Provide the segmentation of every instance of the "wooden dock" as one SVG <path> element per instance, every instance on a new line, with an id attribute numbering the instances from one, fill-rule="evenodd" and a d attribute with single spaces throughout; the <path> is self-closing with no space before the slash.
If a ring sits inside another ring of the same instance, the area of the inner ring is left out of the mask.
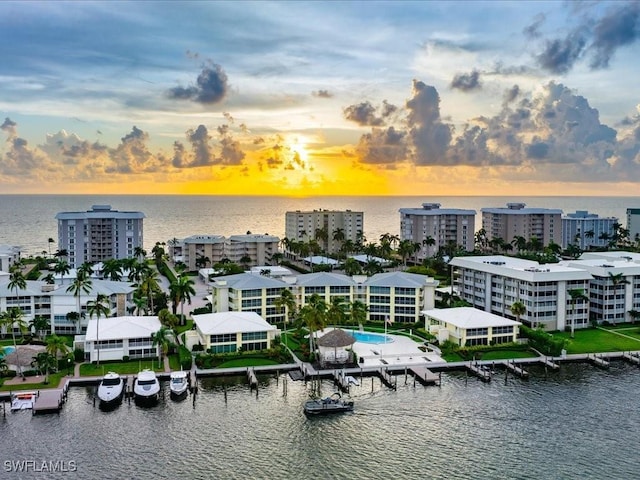
<path id="1" fill-rule="evenodd" d="M 637 353 L 639 352 L 626 352 L 628 353 L 624 353 L 622 358 L 629 363 L 633 364 L 634 365 L 640 365 L 640 354 Z"/>
<path id="2" fill-rule="evenodd" d="M 350 383 L 345 374 L 341 369 L 340 371 L 334 371 L 333 378 L 334 382 L 339 388 L 343 393 L 349 393 Z"/>
<path id="3" fill-rule="evenodd" d="M 552 361 L 547 357 L 540 357 L 539 361 L 546 367 L 550 368 L 554 370 L 558 370 L 560 368 L 559 364 L 556 363 Z"/>
<path id="4" fill-rule="evenodd" d="M 594 354 L 595 355 L 590 355 L 588 356 L 588 360 L 594 365 L 600 368 L 607 369 L 609 368 L 610 364 L 608 360 L 601 356 L 596 355 Z"/>
<path id="5" fill-rule="evenodd" d="M 467 368 L 471 373 L 479 378 L 484 382 L 491 382 L 491 372 L 485 369 L 485 367 L 469 362 Z"/>
<path id="6" fill-rule="evenodd" d="M 387 369 L 383 369 L 381 368 L 377 370 L 377 373 L 381 380 L 383 384 L 387 386 L 387 387 L 395 390 L 396 388 L 396 383 L 395 378 L 391 375 Z"/>
<path id="7" fill-rule="evenodd" d="M 523 368 L 515 364 L 515 362 L 511 361 L 507 361 L 502 364 L 506 367 L 507 370 L 521 378 L 527 378 L 529 377 L 529 373 Z"/>
<path id="8" fill-rule="evenodd" d="M 40 390 L 33 405 L 32 411 L 34 415 L 44 413 L 59 413 L 65 401 L 69 386 L 68 381 L 62 389 Z"/>
<path id="9" fill-rule="evenodd" d="M 441 379 L 439 374 L 436 374 L 427 368 L 422 366 L 416 366 L 418 365 L 409 367 L 409 370 L 412 374 L 421 384 L 426 385 L 440 385 L 440 381 Z"/>

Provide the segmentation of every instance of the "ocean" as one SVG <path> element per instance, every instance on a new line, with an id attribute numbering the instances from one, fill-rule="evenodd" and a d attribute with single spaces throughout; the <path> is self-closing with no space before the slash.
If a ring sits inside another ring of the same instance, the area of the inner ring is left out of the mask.
<path id="1" fill-rule="evenodd" d="M 477 210 L 475 231 L 481 227 L 481 208 L 506 206 L 507 202 L 524 202 L 528 207 L 559 208 L 565 213 L 586 210 L 604 217 L 615 216 L 626 226 L 626 208 L 640 208 L 640 197 L 580 197 L 546 196 L 529 197 L 473 196 L 399 196 L 307 197 L 303 198 L 264 196 L 185 196 L 150 195 L 0 195 L 0 244 L 20 245 L 23 249 L 23 256 L 36 255 L 42 252 L 57 249 L 57 225 L 55 215 L 62 211 L 84 211 L 96 204 L 109 204 L 114 209 L 126 211 L 142 211 L 146 216 L 144 223 L 144 244 L 148 251 L 158 242 L 200 234 L 222 235 L 227 236 L 248 232 L 284 236 L 286 211 L 324 209 L 364 211 L 364 233 L 367 240 L 378 242 L 381 235 L 387 233 L 398 235 L 400 228 L 399 208 L 419 208 L 423 202 L 440 203 L 443 208 L 460 208 Z M 48 238 L 53 238 L 56 243 L 49 245 Z"/>

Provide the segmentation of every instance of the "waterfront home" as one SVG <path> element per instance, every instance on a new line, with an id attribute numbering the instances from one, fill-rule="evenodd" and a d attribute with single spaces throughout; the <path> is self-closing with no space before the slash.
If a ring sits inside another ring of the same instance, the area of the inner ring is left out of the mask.
<path id="1" fill-rule="evenodd" d="M 0 272 L 9 272 L 11 266 L 16 263 L 20 261 L 21 257 L 21 247 L 17 246 L 8 245 L 2 244 L 0 247 Z"/>
<path id="2" fill-rule="evenodd" d="M 640 254 L 634 252 L 616 251 L 609 252 L 592 252 L 584 253 L 579 259 L 563 262 L 571 267 L 581 269 L 589 273 L 592 277 L 589 287 L 589 298 L 591 319 L 600 323 L 604 322 L 613 323 L 632 322 L 638 320 L 632 316 L 632 312 L 640 312 Z"/>
<path id="3" fill-rule="evenodd" d="M 87 293 L 83 292 L 79 297 L 80 303 L 81 317 L 78 324 L 67 318 L 68 313 L 78 311 L 78 298 L 71 292 L 66 291 L 69 285 L 49 284 L 43 281 L 26 281 L 26 286 L 22 289 L 9 288 L 8 281 L 4 282 L 0 278 L 0 312 L 12 307 L 19 307 L 22 311 L 27 324 L 36 316 L 44 317 L 50 321 L 50 331 L 59 334 L 72 334 L 85 329 L 88 323 L 87 302 L 96 300 L 98 294 L 103 294 L 108 297 L 112 315 L 126 315 L 126 309 L 132 302 L 132 296 L 135 289 L 129 282 L 117 282 L 108 280 L 92 279 L 92 283 Z"/>
<path id="4" fill-rule="evenodd" d="M 451 260 L 453 286 L 461 298 L 477 308 L 506 318 L 515 319 L 510 307 L 517 302 L 524 304 L 526 311 L 518 319 L 532 328 L 542 327 L 546 330 L 563 330 L 573 324 L 575 328 L 586 328 L 589 323 L 589 302 L 573 300 L 571 291 L 582 291 L 588 298 L 592 275 L 584 269 L 563 263 L 542 265 L 537 262 L 513 257 L 494 255 L 492 256 L 479 256 L 457 257 Z"/>
<path id="5" fill-rule="evenodd" d="M 466 346 L 503 344 L 517 341 L 520 323 L 488 312 L 471 307 L 459 307 L 455 308 L 426 310 L 422 312 L 425 318 L 425 327 L 429 332 L 437 337 L 439 342 L 450 341 L 461 347 Z"/>
<path id="6" fill-rule="evenodd" d="M 151 336 L 161 328 L 161 324 L 157 316 L 121 316 L 105 318 L 91 318 L 88 323 L 86 334 L 82 336 L 77 336 L 75 341 L 84 343 L 85 358 L 91 362 L 97 361 L 99 348 L 99 361 L 116 360 L 122 360 L 124 356 L 132 359 L 160 357 L 160 345 L 153 346 L 153 342 Z"/>
<path id="7" fill-rule="evenodd" d="M 278 330 L 254 312 L 221 312 L 197 315 L 193 315 L 194 324 L 200 343 L 206 351 L 213 353 L 230 353 L 242 350 L 249 351 L 269 349 L 273 340 L 277 334 Z"/>
<path id="8" fill-rule="evenodd" d="M 317 272 L 308 274 L 286 277 L 280 279 L 252 273 L 245 273 L 214 278 L 210 285 L 212 290 L 211 301 L 214 312 L 237 311 L 253 311 L 271 323 L 284 321 L 285 310 L 275 306 L 284 289 L 291 290 L 298 310 L 307 305 L 312 295 L 319 295 L 329 306 L 336 297 L 348 304 L 358 300 L 368 306 L 367 319 L 381 322 L 387 320 L 392 322 L 411 323 L 420 321 L 420 310 L 434 307 L 435 289 L 439 283 L 429 276 L 401 272 L 390 272 L 377 274 L 370 277 L 363 275 L 350 276 L 332 272 Z"/>

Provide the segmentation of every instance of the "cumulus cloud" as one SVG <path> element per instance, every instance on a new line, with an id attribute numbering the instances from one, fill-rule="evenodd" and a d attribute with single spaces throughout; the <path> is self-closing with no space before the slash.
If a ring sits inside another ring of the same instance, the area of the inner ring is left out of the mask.
<path id="1" fill-rule="evenodd" d="M 460 73 L 456 74 L 451 82 L 450 87 L 452 89 L 457 89 L 466 92 L 481 89 L 480 76 L 480 72 L 475 69 L 468 73 Z"/>
<path id="2" fill-rule="evenodd" d="M 186 138 L 190 147 L 189 151 L 181 141 L 174 141 L 174 149 L 172 161 L 172 165 L 177 168 L 193 168 L 217 165 L 240 165 L 246 154 L 242 150 L 240 144 L 233 138 L 232 133 L 228 125 L 222 125 L 216 128 L 220 150 L 219 154 L 213 142 L 213 138 L 206 126 L 201 124 L 195 129 L 189 129 L 186 133 Z M 227 114 L 225 117 L 231 120 L 231 116 Z"/>
<path id="3" fill-rule="evenodd" d="M 312 96 L 320 98 L 332 98 L 333 96 L 334 95 L 327 90 L 321 90 L 323 89 L 315 91 L 312 92 Z"/>
<path id="4" fill-rule="evenodd" d="M 197 76 L 196 84 L 188 87 L 174 87 L 168 91 L 169 98 L 181 100 L 188 100 L 207 105 L 221 102 L 227 94 L 229 89 L 227 76 L 221 66 L 212 62 L 202 67 L 202 72 Z"/>
<path id="5" fill-rule="evenodd" d="M 539 66 L 545 70 L 554 73 L 565 73 L 571 70 L 578 61 L 585 57 L 590 59 L 589 65 L 593 69 L 607 68 L 617 49 L 633 44 L 640 39 L 640 3 L 636 2 L 629 3 L 612 3 L 606 14 L 598 18 L 594 18 L 588 14 L 581 16 L 581 22 L 567 33 L 564 37 L 552 39 L 546 39 L 541 52 L 535 57 Z M 537 27 L 533 30 L 538 33 Z"/>
<path id="6" fill-rule="evenodd" d="M 8 133 L 9 137 L 13 137 L 17 134 L 16 131 L 16 122 L 12 121 L 9 117 L 6 117 L 2 125 L 0 125 L 0 129 Z"/>
<path id="7" fill-rule="evenodd" d="M 373 126 L 369 132 L 362 135 L 356 149 L 361 162 L 392 167 L 403 162 L 421 166 L 450 166 L 461 165 L 478 167 L 495 166 L 512 167 L 530 172 L 531 180 L 537 176 L 569 181 L 622 180 L 629 177 L 640 164 L 640 115 L 625 119 L 626 132 L 619 132 L 601 122 L 598 110 L 590 106 L 588 100 L 560 83 L 550 82 L 534 94 L 523 92 L 517 84 L 506 90 L 501 110 L 495 116 L 475 118 L 456 130 L 453 125 L 442 119 L 440 111 L 440 98 L 436 88 L 414 79 L 412 95 L 396 116 L 403 118 L 395 124 L 383 127 Z"/>
<path id="8" fill-rule="evenodd" d="M 398 107 L 384 100 L 381 106 L 376 107 L 368 101 L 364 101 L 360 103 L 351 105 L 344 108 L 343 111 L 344 118 L 357 124 L 363 126 L 382 126 L 395 114 L 398 109 Z"/>

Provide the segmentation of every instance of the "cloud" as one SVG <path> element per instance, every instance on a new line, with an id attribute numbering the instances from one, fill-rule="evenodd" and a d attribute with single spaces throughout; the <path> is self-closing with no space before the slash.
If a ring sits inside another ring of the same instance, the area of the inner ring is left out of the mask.
<path id="1" fill-rule="evenodd" d="M 417 166 L 434 166 L 511 167 L 511 172 L 528 171 L 531 179 L 542 178 L 569 181 L 623 180 L 635 174 L 640 163 L 640 115 L 625 118 L 625 132 L 619 132 L 601 122 L 598 110 L 590 106 L 588 100 L 560 83 L 550 82 L 534 93 L 523 92 L 517 84 L 506 90 L 501 110 L 494 116 L 476 118 L 461 126 L 458 131 L 441 117 L 439 95 L 436 88 L 414 79 L 412 96 L 407 100 L 405 107 L 396 112 L 396 123 L 383 128 L 375 126 L 369 132 L 362 135 L 356 149 L 360 162 L 392 167 L 409 162 Z"/>
<path id="2" fill-rule="evenodd" d="M 318 90 L 312 92 L 312 96 L 320 98 L 332 98 L 333 96 L 334 95 L 327 90 Z"/>
<path id="3" fill-rule="evenodd" d="M 580 17 L 580 23 L 562 38 L 545 39 L 542 51 L 535 56 L 538 66 L 551 73 L 561 74 L 569 72 L 579 60 L 585 57 L 590 57 L 590 68 L 595 69 L 607 68 L 615 53 L 619 48 L 633 44 L 640 39 L 640 3 L 636 2 L 629 3 L 612 3 L 606 15 L 599 18 L 594 18 L 587 14 Z"/>
<path id="4" fill-rule="evenodd" d="M 466 92 L 481 89 L 480 76 L 480 72 L 475 69 L 469 73 L 460 73 L 456 74 L 451 82 L 450 87 L 452 89 L 457 89 Z"/>
<path id="5" fill-rule="evenodd" d="M 220 153 L 216 154 L 216 148 L 211 142 L 213 138 L 210 134 L 206 126 L 201 124 L 195 129 L 189 129 L 186 133 L 186 139 L 190 146 L 190 151 L 186 148 L 184 144 L 178 141 L 174 141 L 174 149 L 172 161 L 172 165 L 176 168 L 193 168 L 217 165 L 239 165 L 245 157 L 240 145 L 233 137 L 229 126 L 225 124 L 217 127 L 216 131 L 218 135 L 220 147 Z M 230 115 L 226 113 L 225 118 L 233 120 Z"/>
<path id="6" fill-rule="evenodd" d="M 384 120 L 376 115 L 376 109 L 369 101 L 365 101 L 358 104 L 351 105 L 345 108 L 343 112 L 345 119 L 352 121 L 360 125 L 367 126 L 379 126 L 384 124 Z"/>
<path id="7" fill-rule="evenodd" d="M 6 117 L 2 125 L 0 125 L 0 129 L 8 133 L 10 138 L 15 136 L 17 133 L 15 128 L 17 124 L 8 117 Z"/>
<path id="8" fill-rule="evenodd" d="M 121 138 L 121 142 L 116 148 L 109 151 L 109 156 L 112 163 L 105 168 L 106 173 L 134 174 L 159 171 L 162 166 L 162 159 L 156 157 L 149 149 L 147 145 L 149 138 L 149 134 L 133 125 L 131 132 Z"/>
<path id="9" fill-rule="evenodd" d="M 537 38 L 541 36 L 540 29 L 546 19 L 545 13 L 540 13 L 535 16 L 533 20 L 528 26 L 524 28 L 523 32 L 526 37 L 533 38 Z"/>
<path id="10" fill-rule="evenodd" d="M 170 99 L 189 100 L 206 105 L 218 103 L 224 99 L 228 92 L 228 80 L 226 74 L 220 65 L 213 63 L 204 66 L 197 78 L 196 85 L 188 87 L 174 87 L 167 92 Z"/>

